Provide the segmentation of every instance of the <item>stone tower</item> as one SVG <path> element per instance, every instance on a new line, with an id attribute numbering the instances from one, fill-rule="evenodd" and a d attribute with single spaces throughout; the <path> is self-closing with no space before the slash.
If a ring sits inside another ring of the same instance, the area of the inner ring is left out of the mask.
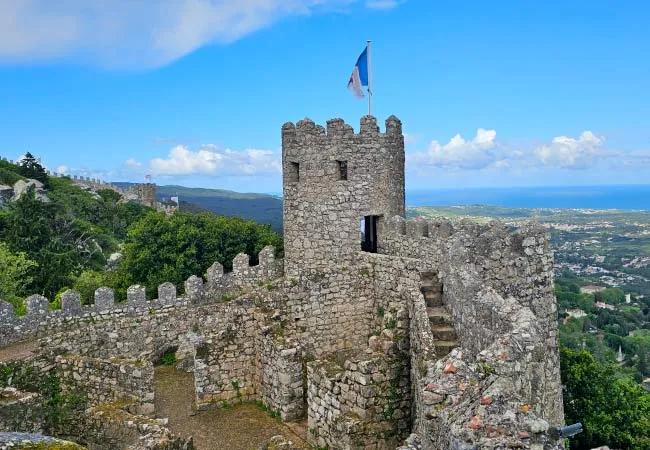
<path id="1" fill-rule="evenodd" d="M 285 265 L 287 276 L 323 272 L 343 266 L 362 247 L 362 239 L 367 250 L 374 251 L 376 224 L 384 218 L 405 214 L 404 144 L 401 123 L 394 115 L 387 119 L 385 133 L 381 133 L 373 116 L 363 116 L 358 134 L 341 119 L 328 120 L 326 129 L 307 119 L 295 123 L 287 123 L 282 127 Z"/>

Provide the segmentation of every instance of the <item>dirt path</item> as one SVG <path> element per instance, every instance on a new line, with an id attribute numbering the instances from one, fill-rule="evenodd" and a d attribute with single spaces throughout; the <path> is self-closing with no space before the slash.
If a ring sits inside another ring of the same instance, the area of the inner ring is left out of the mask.
<path id="1" fill-rule="evenodd" d="M 31 341 L 23 341 L 11 344 L 7 346 L 0 348 L 0 362 L 5 362 L 24 359 L 28 358 L 36 350 L 38 346 L 38 342 L 35 340 Z"/>
<path id="2" fill-rule="evenodd" d="M 192 402 L 194 397 L 193 374 L 177 371 L 171 366 L 160 366 L 155 368 L 155 405 L 157 417 L 169 417 L 169 428 L 175 433 L 185 437 L 192 436 L 197 450 L 256 450 L 272 436 L 282 434 L 295 443 L 302 443 L 301 439 L 287 426 L 270 417 L 253 404 L 241 404 L 228 409 L 218 409 L 200 412 L 193 415 Z M 304 449 L 311 448 L 305 444 Z"/>

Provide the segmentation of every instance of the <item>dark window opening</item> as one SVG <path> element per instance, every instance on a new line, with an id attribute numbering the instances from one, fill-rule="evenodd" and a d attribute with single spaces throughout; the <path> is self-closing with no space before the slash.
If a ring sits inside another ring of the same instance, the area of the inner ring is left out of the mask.
<path id="1" fill-rule="evenodd" d="M 379 216 L 366 216 L 361 219 L 361 250 L 372 253 L 377 253 L 377 225 Z"/>
<path id="2" fill-rule="evenodd" d="M 298 182 L 300 177 L 300 173 L 299 168 L 300 164 L 297 162 L 290 162 L 288 168 L 288 174 L 287 174 L 289 183 L 290 182 Z"/>
<path id="3" fill-rule="evenodd" d="M 348 178 L 348 166 L 347 161 L 341 161 L 337 160 L 336 163 L 337 163 L 338 173 L 338 179 L 341 180 L 347 180 Z"/>

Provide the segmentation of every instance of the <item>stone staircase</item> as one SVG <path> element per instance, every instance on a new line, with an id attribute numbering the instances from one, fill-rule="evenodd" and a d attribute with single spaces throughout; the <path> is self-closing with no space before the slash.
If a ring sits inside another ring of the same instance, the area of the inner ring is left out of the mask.
<path id="1" fill-rule="evenodd" d="M 450 315 L 443 303 L 442 289 L 442 285 L 439 281 L 436 274 L 430 273 L 428 274 L 423 274 L 422 279 L 421 291 L 424 296 L 427 308 L 427 313 L 434 338 L 434 342 L 437 354 L 441 357 L 446 355 L 454 348 L 458 346 L 457 337 L 452 324 L 452 320 Z"/>

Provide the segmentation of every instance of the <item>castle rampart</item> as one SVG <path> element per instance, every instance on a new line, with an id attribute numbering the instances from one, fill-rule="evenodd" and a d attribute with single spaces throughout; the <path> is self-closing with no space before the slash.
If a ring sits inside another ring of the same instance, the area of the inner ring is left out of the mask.
<path id="1" fill-rule="evenodd" d="M 470 221 L 404 220 L 404 151 L 401 124 L 394 116 L 386 120 L 386 131 L 381 134 L 373 117 L 363 117 L 358 134 L 340 119 L 329 120 L 326 129 L 306 120 L 282 127 L 285 251 L 285 260 L 275 260 L 273 249 L 267 247 L 259 254 L 259 265 L 251 267 L 248 255 L 236 255 L 231 274 L 216 262 L 204 276 L 191 276 L 182 287 L 167 283 L 158 286 L 157 299 L 148 301 L 143 286 L 131 286 L 125 303 L 117 303 L 110 288 L 97 289 L 94 305 L 83 306 L 76 292 L 62 294 L 62 310 L 49 313 L 47 299 L 34 295 L 27 300 L 27 316 L 17 319 L 8 303 L 0 303 L 0 337 L 3 343 L 39 338 L 39 354 L 56 367 L 73 368 L 87 375 L 108 374 L 119 386 L 116 396 L 134 395 L 132 404 L 147 409 L 150 382 L 144 371 L 141 386 L 132 371 L 122 380 L 111 373 L 115 355 L 143 362 L 147 370 L 163 353 L 175 352 L 181 367 L 194 372 L 195 406 L 200 409 L 223 406 L 238 401 L 259 400 L 285 420 L 308 417 L 310 444 L 333 449 L 394 448 L 403 443 L 407 449 L 487 449 L 518 448 L 558 450 L 563 446 L 553 428 L 563 423 L 551 250 L 542 228 L 533 224 L 512 230 L 497 222 L 478 224 Z M 91 398 L 118 398 L 90 383 Z M 104 427 L 101 432 L 111 441 L 117 435 Z M 122 419 L 133 413 L 120 409 Z"/>

